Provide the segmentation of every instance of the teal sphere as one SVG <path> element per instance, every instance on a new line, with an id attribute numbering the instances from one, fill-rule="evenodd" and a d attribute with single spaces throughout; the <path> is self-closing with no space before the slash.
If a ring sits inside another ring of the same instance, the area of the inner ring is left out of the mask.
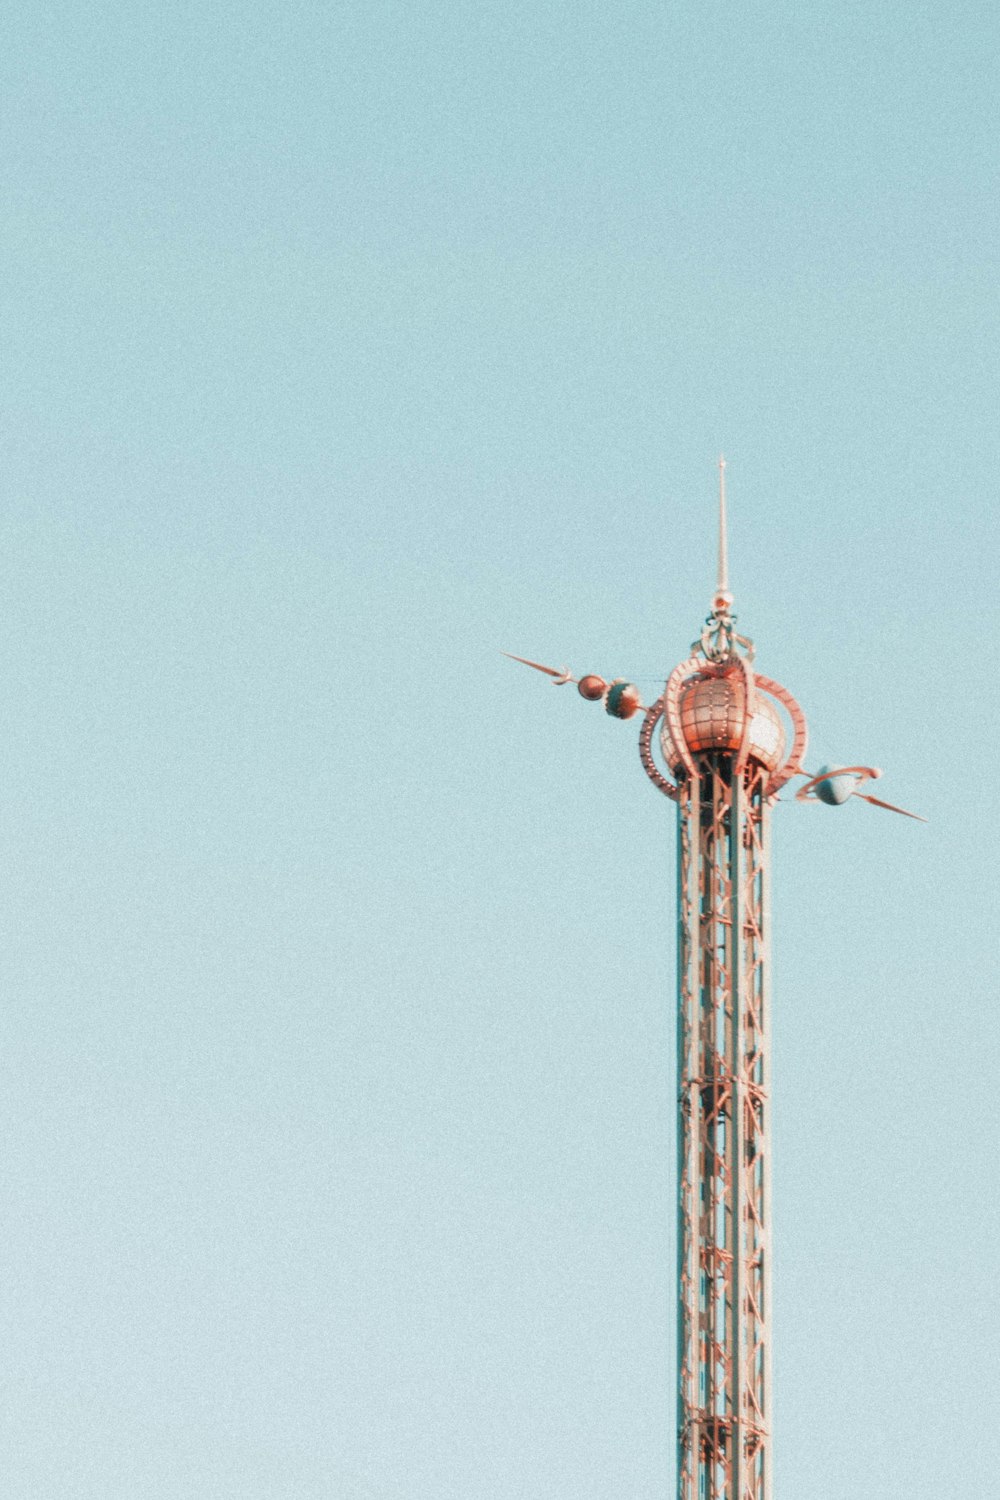
<path id="1" fill-rule="evenodd" d="M 815 793 L 818 799 L 828 805 L 835 806 L 843 805 L 851 795 L 857 783 L 854 775 L 826 775 L 833 769 L 827 765 L 820 768 L 818 775 L 824 778 L 815 784 Z"/>
<path id="2" fill-rule="evenodd" d="M 605 700 L 606 713 L 623 720 L 633 716 L 641 707 L 641 696 L 639 690 L 635 685 L 624 682 L 612 684 L 607 693 Z"/>

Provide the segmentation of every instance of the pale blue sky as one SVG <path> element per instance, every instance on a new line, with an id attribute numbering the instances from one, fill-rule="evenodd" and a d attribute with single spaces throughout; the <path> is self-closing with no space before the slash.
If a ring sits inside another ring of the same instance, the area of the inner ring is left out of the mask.
<path id="1" fill-rule="evenodd" d="M 658 1500 L 673 1487 L 673 819 L 638 767 L 634 731 L 499 657 L 502 648 L 655 686 L 693 639 L 710 598 L 715 456 L 729 456 L 732 585 L 762 668 L 797 693 L 814 727 L 815 756 L 883 765 L 885 796 L 929 815 L 927 828 L 868 809 L 778 808 L 774 835 L 777 1500 L 928 1500 L 986 1494 L 996 1477 L 988 1426 L 998 1403 L 995 788 L 998 22 L 995 5 L 400 3 L 78 4 L 21 6 L 1 29 L 0 685 L 8 712 L 0 746 L 0 1131 L 4 1205 L 0 1448 L 5 1500 Z"/>

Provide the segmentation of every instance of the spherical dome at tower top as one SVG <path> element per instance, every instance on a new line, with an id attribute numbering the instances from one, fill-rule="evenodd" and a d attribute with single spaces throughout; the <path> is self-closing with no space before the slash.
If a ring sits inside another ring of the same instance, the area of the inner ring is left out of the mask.
<path id="1" fill-rule="evenodd" d="M 774 800 L 783 786 L 802 769 L 809 736 L 801 706 L 781 684 L 754 671 L 754 644 L 738 632 L 728 577 L 725 459 L 719 458 L 719 526 L 718 569 L 711 610 L 687 658 L 671 671 L 660 697 L 646 712 L 640 736 L 640 753 L 646 773 L 663 794 L 680 801 L 682 785 L 718 771 L 714 756 L 728 757 L 733 775 L 753 767 L 765 775 L 754 778 L 769 802 Z M 657 724 L 661 754 L 673 781 L 663 774 L 653 753 L 653 737 Z"/>
<path id="2" fill-rule="evenodd" d="M 699 672 L 681 684 L 679 696 L 679 720 L 685 748 L 692 757 L 712 751 L 736 754 L 746 742 L 747 755 L 771 771 L 775 771 L 785 758 L 786 738 L 783 724 L 775 705 L 760 691 L 754 692 L 752 704 L 748 710 L 747 680 L 739 670 L 716 666 Z M 672 770 L 677 771 L 684 763 L 684 753 L 666 732 L 663 747 Z"/>

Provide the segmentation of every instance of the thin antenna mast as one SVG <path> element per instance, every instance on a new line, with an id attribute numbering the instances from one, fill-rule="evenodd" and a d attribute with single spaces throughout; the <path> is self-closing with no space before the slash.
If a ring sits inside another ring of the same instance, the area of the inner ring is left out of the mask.
<path id="1" fill-rule="evenodd" d="M 722 455 L 718 460 L 719 476 L 719 514 L 717 578 L 711 613 L 707 619 L 701 637 L 701 646 L 708 659 L 718 662 L 730 658 L 740 645 L 744 648 L 749 660 L 753 659 L 753 643 L 735 633 L 735 617 L 732 612 L 733 596 L 729 589 L 726 489 L 725 481 L 726 461 Z"/>
<path id="2" fill-rule="evenodd" d="M 729 596 L 728 573 L 727 526 L 725 475 L 727 461 L 721 454 L 718 462 L 719 472 L 719 531 L 718 552 L 717 605 L 722 596 Z"/>

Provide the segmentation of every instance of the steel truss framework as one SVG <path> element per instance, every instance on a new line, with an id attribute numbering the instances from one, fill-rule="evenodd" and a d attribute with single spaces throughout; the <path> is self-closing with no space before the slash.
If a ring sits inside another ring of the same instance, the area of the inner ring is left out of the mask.
<path id="1" fill-rule="evenodd" d="M 770 1155 L 768 810 L 792 776 L 806 775 L 797 799 L 841 803 L 851 796 L 909 817 L 918 816 L 860 790 L 881 772 L 865 765 L 805 772 L 808 726 L 799 704 L 781 684 L 753 671 L 754 643 L 737 632 L 727 571 L 725 460 L 720 458 L 718 575 L 712 609 L 688 658 L 671 671 L 661 696 L 644 711 L 638 750 L 651 783 L 678 805 L 678 1183 L 678 1500 L 772 1500 Z M 592 673 L 576 680 L 569 672 L 515 657 L 561 684 L 577 680 L 581 695 L 625 720 L 643 708 L 638 688 L 619 678 L 610 684 Z M 788 745 L 779 707 L 793 728 Z M 663 766 L 653 752 L 656 728 Z"/>
<path id="2" fill-rule="evenodd" d="M 768 785 L 766 768 L 729 752 L 695 755 L 692 767 L 678 778 L 678 932 L 679 1257 L 678 1384 L 679 1500 L 771 1500 L 769 1316 L 771 1302 L 768 1010 Z"/>

